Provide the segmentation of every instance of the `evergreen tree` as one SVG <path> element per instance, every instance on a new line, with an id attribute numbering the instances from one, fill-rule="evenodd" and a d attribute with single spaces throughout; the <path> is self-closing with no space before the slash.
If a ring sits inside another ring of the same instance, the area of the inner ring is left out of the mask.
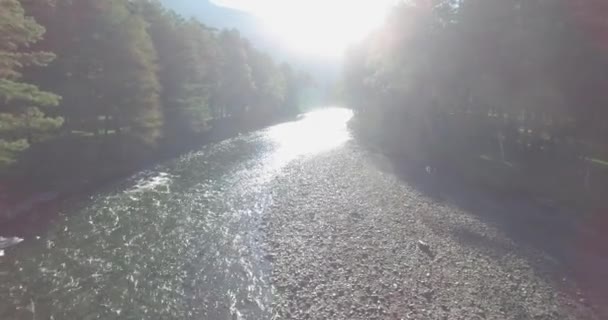
<path id="1" fill-rule="evenodd" d="M 211 116 L 210 106 L 215 84 L 217 69 L 217 44 L 212 32 L 202 24 L 194 20 L 187 21 L 174 13 L 166 10 L 158 2 L 144 1 L 138 3 L 146 21 L 150 24 L 149 31 L 158 54 L 160 68 L 159 73 L 159 79 L 162 89 L 162 100 L 165 116 L 165 129 L 173 139 L 180 134 L 199 133 L 207 128 L 207 122 Z"/>
<path id="2" fill-rule="evenodd" d="M 250 49 L 248 55 L 252 72 L 252 78 L 255 87 L 255 91 L 252 100 L 255 108 L 254 112 L 266 117 L 270 116 L 274 114 L 279 114 L 280 109 L 285 102 L 286 96 L 286 80 L 285 76 L 269 55 Z"/>
<path id="3" fill-rule="evenodd" d="M 48 25 L 49 33 L 44 43 L 58 55 L 58 59 L 47 69 L 31 75 L 36 81 L 46 84 L 64 97 L 60 110 L 66 119 L 66 131 L 79 133 L 108 136 L 112 134 L 124 135 L 144 144 L 154 144 L 161 134 L 162 118 L 160 98 L 160 87 L 157 77 L 158 70 L 156 52 L 147 29 L 147 24 L 128 2 L 120 0 L 101 1 L 87 0 L 78 1 L 64 0 L 57 0 L 54 8 L 37 2 L 31 5 L 38 8 L 39 19 Z"/>
<path id="4" fill-rule="evenodd" d="M 255 84 L 253 80 L 251 68 L 249 64 L 248 49 L 249 44 L 242 38 L 237 30 L 224 30 L 220 34 L 218 39 L 221 51 L 221 57 L 219 79 L 219 85 L 216 94 L 216 102 L 214 115 L 217 119 L 229 116 L 240 116 L 244 114 L 251 103 L 254 96 Z"/>
<path id="5" fill-rule="evenodd" d="M 20 81 L 22 68 L 32 66 L 44 66 L 51 62 L 55 57 L 52 53 L 26 50 L 28 47 L 41 39 L 45 31 L 33 18 L 26 16 L 25 11 L 17 0 L 0 0 L 0 166 L 5 166 L 14 162 L 18 154 L 28 148 L 30 144 L 37 142 L 51 132 L 61 126 L 63 120 L 58 117 L 54 118 L 46 117 L 41 108 L 59 105 L 60 96 L 41 90 L 35 85 Z"/>
<path id="6" fill-rule="evenodd" d="M 193 19 L 188 20 L 164 8 L 155 0 L 0 0 L 0 166 L 15 162 L 18 154 L 34 143 L 39 142 L 20 158 L 14 176 L 26 174 L 45 183 L 63 179 L 69 169 L 78 180 L 85 176 L 121 171 L 163 151 L 181 149 L 183 142 L 200 141 L 200 137 L 208 132 L 211 123 L 220 123 L 237 128 L 270 122 L 286 113 L 285 103 L 296 95 L 296 75 L 288 68 L 278 67 L 271 58 L 255 49 L 235 30 L 217 31 Z M 48 166 L 38 166 L 38 160 L 42 157 L 48 159 Z M 57 94 L 41 91 L 38 86 Z M 209 120 L 221 118 L 225 120 L 214 122 Z"/>

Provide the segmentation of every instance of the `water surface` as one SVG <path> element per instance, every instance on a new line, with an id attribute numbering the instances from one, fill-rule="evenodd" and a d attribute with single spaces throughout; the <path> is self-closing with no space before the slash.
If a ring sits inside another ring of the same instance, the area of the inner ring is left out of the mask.
<path id="1" fill-rule="evenodd" d="M 339 146 L 351 138 L 345 124 L 353 114 L 343 109 L 331 108 L 306 114 L 298 121 L 282 124 L 206 147 L 154 168 L 137 174 L 63 212 L 45 233 L 6 250 L 6 256 L 0 258 L 0 319 L 269 319 L 272 293 L 269 277 L 271 266 L 265 259 L 261 244 L 260 218 L 273 201 L 271 191 L 273 178 L 281 174 L 281 168 L 298 157 L 310 157 Z"/>

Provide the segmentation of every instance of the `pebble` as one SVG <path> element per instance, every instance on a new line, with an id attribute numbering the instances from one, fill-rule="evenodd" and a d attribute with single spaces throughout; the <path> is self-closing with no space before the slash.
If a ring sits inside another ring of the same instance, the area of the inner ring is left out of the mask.
<path id="1" fill-rule="evenodd" d="M 563 307 L 568 301 L 552 299 L 555 289 L 537 274 L 544 274 L 531 267 L 527 255 L 514 248 L 507 259 L 498 259 L 501 255 L 483 242 L 468 243 L 457 237 L 453 230 L 459 230 L 500 244 L 509 240 L 501 236 L 492 227 L 468 213 L 444 203 L 436 203 L 420 191 L 381 172 L 366 160 L 365 153 L 353 145 L 313 157 L 296 161 L 284 169 L 274 188 L 275 202 L 269 214 L 268 243 L 274 256 L 272 284 L 276 287 L 291 287 L 296 291 L 278 291 L 273 311 L 278 319 L 384 319 L 390 314 L 392 319 L 528 319 L 531 314 L 547 314 L 548 310 L 558 310 L 553 319 L 575 320 L 582 319 L 598 320 L 583 310 Z M 288 305 L 307 306 L 307 313 L 287 313 Z M 430 260 L 414 252 L 418 250 L 431 256 L 440 248 L 441 259 Z M 312 211 L 316 214 L 312 222 L 308 217 Z M 525 295 L 520 289 L 532 292 Z M 336 186 L 342 186 L 337 194 Z M 521 309 L 531 313 L 522 314 Z M 514 281 L 523 285 L 515 286 Z"/>

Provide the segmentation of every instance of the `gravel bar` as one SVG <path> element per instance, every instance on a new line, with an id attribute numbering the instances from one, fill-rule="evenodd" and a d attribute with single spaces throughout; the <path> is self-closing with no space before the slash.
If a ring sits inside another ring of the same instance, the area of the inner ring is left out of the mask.
<path id="1" fill-rule="evenodd" d="M 573 283 L 561 273 L 559 263 L 541 250 L 511 238 L 497 226 L 446 199 L 437 198 L 408 183 L 385 168 L 387 160 L 364 149 L 352 141 L 338 149 L 292 162 L 274 182 L 272 209 L 264 218 L 266 257 L 272 264 L 273 302 L 273 319 L 602 319 Z"/>

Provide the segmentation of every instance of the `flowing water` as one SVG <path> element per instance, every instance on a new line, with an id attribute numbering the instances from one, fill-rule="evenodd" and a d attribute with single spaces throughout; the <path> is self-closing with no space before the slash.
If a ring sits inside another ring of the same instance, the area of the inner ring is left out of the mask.
<path id="1" fill-rule="evenodd" d="M 0 258 L 0 319 L 269 319 L 273 293 L 269 281 L 271 266 L 264 258 L 261 242 L 260 219 L 273 201 L 271 190 L 273 178 L 281 174 L 281 168 L 298 157 L 308 157 L 341 145 L 349 139 L 346 123 L 353 114 L 343 109 L 331 108 L 306 114 L 298 121 L 282 124 L 206 147 L 146 171 L 141 172 L 65 210 L 45 233 L 6 250 L 5 256 Z"/>

